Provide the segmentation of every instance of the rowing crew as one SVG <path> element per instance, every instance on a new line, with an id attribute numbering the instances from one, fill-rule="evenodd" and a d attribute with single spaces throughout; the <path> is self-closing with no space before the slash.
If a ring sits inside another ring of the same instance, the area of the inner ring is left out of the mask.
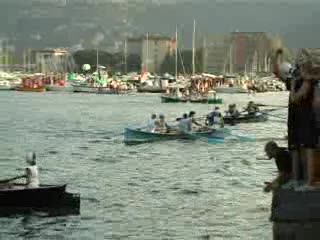
<path id="1" fill-rule="evenodd" d="M 258 112 L 259 114 L 260 110 L 258 106 L 253 101 L 249 101 L 247 105 L 242 112 L 246 112 L 251 116 L 255 116 Z M 237 110 L 236 104 L 231 104 L 228 106 L 228 110 L 226 112 L 226 116 L 230 117 L 234 117 L 235 118 L 239 117 L 241 113 Z"/>
<path id="2" fill-rule="evenodd" d="M 167 132 L 170 128 L 168 124 L 166 123 L 165 116 L 163 114 L 159 114 L 159 118 L 158 119 L 156 114 L 152 114 L 150 120 L 148 121 L 147 128 L 146 130 L 150 132 Z"/>
<path id="3" fill-rule="evenodd" d="M 165 119 L 165 116 L 162 114 L 160 114 L 158 119 L 156 114 L 152 114 L 151 117 L 148 122 L 146 129 L 148 132 L 157 133 L 167 133 L 170 131 L 177 131 L 177 130 L 181 132 L 200 131 L 208 130 L 208 124 L 204 125 L 200 124 L 197 120 L 195 116 L 196 112 L 194 111 L 190 111 L 189 114 L 185 113 L 183 114 L 181 118 L 177 118 L 178 123 L 177 126 L 169 126 Z"/>
<path id="4" fill-rule="evenodd" d="M 216 106 L 213 111 L 206 115 L 204 124 L 199 123 L 196 119 L 204 119 L 195 117 L 196 111 L 190 111 L 189 114 L 184 113 L 181 118 L 177 118 L 178 124 L 178 129 L 183 132 L 188 131 L 204 131 L 209 129 L 207 128 L 215 125 L 219 125 L 220 127 L 224 127 L 223 116 L 218 106 Z M 150 119 L 149 119 L 147 124 L 146 131 L 151 132 L 166 133 L 173 129 L 173 127 L 170 127 L 166 121 L 164 114 L 159 114 L 159 119 L 156 114 L 152 114 Z M 243 111 L 243 112 L 247 112 L 249 116 L 255 116 L 260 111 L 257 105 L 251 100 Z M 236 104 L 230 104 L 227 111 L 225 112 L 225 116 L 235 118 L 239 117 L 241 114 L 237 109 Z"/>

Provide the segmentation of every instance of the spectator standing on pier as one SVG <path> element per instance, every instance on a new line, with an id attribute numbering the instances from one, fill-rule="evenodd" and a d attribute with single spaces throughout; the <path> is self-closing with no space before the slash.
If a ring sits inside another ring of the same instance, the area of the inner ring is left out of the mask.
<path id="1" fill-rule="evenodd" d="M 274 67 L 274 72 L 280 79 L 286 83 L 287 88 L 290 92 L 289 100 L 288 119 L 288 145 L 293 157 L 293 170 L 294 180 L 297 181 L 301 180 L 299 166 L 303 165 L 303 179 L 307 184 L 298 188 L 302 190 L 305 189 L 312 188 L 314 181 L 314 160 L 315 155 L 314 154 L 317 143 L 317 135 L 315 117 L 315 113 L 313 107 L 313 92 L 314 84 L 313 80 L 304 73 L 306 69 L 305 64 L 305 59 L 309 57 L 301 50 L 298 55 L 294 66 L 286 62 L 278 63 L 282 55 L 282 50 L 278 50 L 276 54 L 276 61 Z"/>

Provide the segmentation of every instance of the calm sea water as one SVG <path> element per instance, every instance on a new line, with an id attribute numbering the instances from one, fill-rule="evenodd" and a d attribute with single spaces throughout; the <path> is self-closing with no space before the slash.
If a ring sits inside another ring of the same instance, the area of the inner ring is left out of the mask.
<path id="1" fill-rule="evenodd" d="M 271 195 L 262 193 L 263 182 L 271 179 L 277 170 L 271 161 L 257 160 L 257 156 L 263 156 L 263 142 L 210 145 L 200 141 L 175 141 L 129 146 L 123 144 L 123 128 L 129 124 L 145 123 L 151 113 L 165 113 L 168 119 L 174 119 L 186 111 L 194 110 L 200 115 L 207 113 L 213 106 L 198 104 L 162 104 L 158 95 L 134 95 L 128 96 L 92 95 L 65 93 L 43 93 L 0 92 L 0 177 L 5 178 L 20 174 L 25 165 L 24 155 L 33 149 L 38 155 L 38 164 L 41 169 L 41 182 L 50 184 L 59 183 L 68 183 L 68 191 L 81 193 L 81 216 L 48 217 L 39 213 L 27 216 L 17 216 L 9 218 L 0 218 L 0 239 L 134 239 L 138 240 L 171 239 L 271 239 L 271 225 L 268 221 Z M 240 125 L 236 127 L 259 137 L 283 137 L 286 133 L 286 123 L 274 117 L 274 121 L 256 124 Z M 229 103 L 234 102 L 243 107 L 249 99 L 263 103 L 286 105 L 288 96 L 284 93 L 270 94 L 252 95 L 221 95 Z M 286 110 L 272 113 L 286 117 Z"/>

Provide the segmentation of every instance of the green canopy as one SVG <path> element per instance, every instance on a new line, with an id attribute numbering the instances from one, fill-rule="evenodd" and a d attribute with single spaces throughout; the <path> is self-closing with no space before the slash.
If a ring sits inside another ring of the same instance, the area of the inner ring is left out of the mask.
<path id="1" fill-rule="evenodd" d="M 107 84 L 107 80 L 103 78 L 99 78 L 98 76 L 95 76 L 94 80 L 96 80 L 94 81 L 100 84 L 100 85 L 104 85 Z"/>
<path id="2" fill-rule="evenodd" d="M 68 77 L 68 81 L 72 81 L 76 80 L 76 74 L 74 73 L 69 73 Z"/>

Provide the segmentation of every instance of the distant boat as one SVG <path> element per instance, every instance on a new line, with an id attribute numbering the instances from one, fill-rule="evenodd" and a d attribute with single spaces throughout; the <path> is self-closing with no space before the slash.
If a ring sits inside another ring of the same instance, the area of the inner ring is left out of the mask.
<path id="1" fill-rule="evenodd" d="M 70 83 L 66 80 L 66 76 L 63 74 L 53 74 L 55 75 L 44 76 L 44 84 L 46 88 L 47 91 L 72 91 L 72 87 Z"/>
<path id="2" fill-rule="evenodd" d="M 254 115 L 244 114 L 243 114 L 237 117 L 228 116 L 224 116 L 223 119 L 223 120 L 225 124 L 230 124 L 232 125 L 242 123 L 251 123 L 264 122 L 268 120 L 268 116 L 267 113 L 263 112 L 260 112 Z"/>
<path id="3" fill-rule="evenodd" d="M 188 102 L 188 99 L 183 97 L 174 96 L 172 95 L 165 95 L 165 94 L 161 96 L 161 102 L 166 103 L 171 103 Z"/>
<path id="4" fill-rule="evenodd" d="M 43 80 L 41 76 L 32 76 L 30 77 L 26 77 L 22 79 L 22 81 L 21 85 L 16 88 L 17 91 L 32 92 L 45 92 L 46 90 L 44 83 L 43 85 Z"/>
<path id="5" fill-rule="evenodd" d="M 129 90 L 112 89 L 112 88 L 104 86 L 94 86 L 90 84 L 86 83 L 74 83 L 73 85 L 72 83 L 73 92 L 78 93 L 86 93 L 105 94 L 122 94 L 128 92 Z"/>
<path id="6" fill-rule="evenodd" d="M 47 85 L 45 86 L 47 91 L 51 91 L 64 92 L 71 92 L 73 89 L 71 84 L 65 83 L 67 84 L 60 86 L 62 85 Z"/>
<path id="7" fill-rule="evenodd" d="M 215 97 L 215 93 L 209 92 L 207 96 L 179 96 L 176 94 L 167 94 L 161 95 L 161 102 L 166 103 L 176 103 L 181 102 L 185 103 L 187 102 L 194 103 L 213 104 L 222 104 L 223 102 L 224 101 L 220 98 Z"/>
<path id="8" fill-rule="evenodd" d="M 142 83 L 137 87 L 137 91 L 139 92 L 156 93 L 164 93 L 166 90 L 167 89 L 161 86 L 161 80 L 155 79 L 153 80 L 147 80 L 146 82 Z"/>
<path id="9" fill-rule="evenodd" d="M 248 89 L 245 88 L 240 86 L 222 86 L 220 87 L 216 87 L 214 90 L 218 93 L 230 93 L 228 94 L 237 93 L 248 93 Z"/>
<path id="10" fill-rule="evenodd" d="M 137 91 L 141 93 L 164 93 L 165 91 L 165 90 L 159 87 L 155 86 L 139 86 L 138 88 L 137 86 Z"/>

